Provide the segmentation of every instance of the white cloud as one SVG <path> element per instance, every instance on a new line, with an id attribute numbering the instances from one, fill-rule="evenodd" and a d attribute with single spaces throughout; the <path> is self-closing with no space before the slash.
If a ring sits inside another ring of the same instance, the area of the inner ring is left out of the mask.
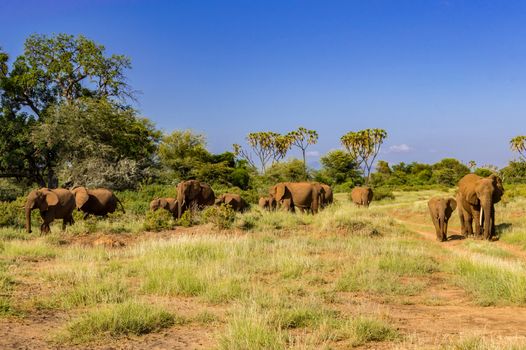
<path id="1" fill-rule="evenodd" d="M 409 145 L 405 144 L 402 144 L 398 145 L 393 145 L 389 147 L 388 152 L 389 153 L 406 153 L 411 151 L 412 149 Z"/>
<path id="2" fill-rule="evenodd" d="M 307 151 L 306 154 L 307 157 L 318 157 L 320 156 L 320 152 L 318 151 Z"/>

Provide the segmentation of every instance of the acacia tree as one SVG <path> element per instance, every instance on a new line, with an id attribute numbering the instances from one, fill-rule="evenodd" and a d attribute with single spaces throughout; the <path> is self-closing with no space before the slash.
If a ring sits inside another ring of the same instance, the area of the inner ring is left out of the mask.
<path id="1" fill-rule="evenodd" d="M 521 159 L 521 160 L 526 161 L 526 136 L 516 136 L 510 140 L 510 148 L 514 151 L 518 153 Z"/>
<path id="2" fill-rule="evenodd" d="M 351 131 L 341 137 L 341 143 L 349 153 L 357 162 L 362 169 L 365 182 L 368 184 L 372 167 L 377 156 L 384 141 L 387 136 L 387 132 L 383 129 L 367 129 L 355 132 Z"/>
<path id="3" fill-rule="evenodd" d="M 318 138 L 318 133 L 314 130 L 309 130 L 303 127 L 299 127 L 298 129 L 290 132 L 286 135 L 290 138 L 289 142 L 294 146 L 300 149 L 302 153 L 304 172 L 305 180 L 307 177 L 306 152 L 309 145 L 317 144 Z"/>
<path id="4" fill-rule="evenodd" d="M 273 164 L 284 158 L 288 150 L 290 149 L 292 140 L 289 136 L 280 134 L 275 132 L 255 132 L 247 134 L 247 142 L 258 159 L 260 167 L 263 173 L 265 172 L 269 163 Z M 234 144 L 233 149 L 235 155 L 244 159 L 254 168 L 258 168 L 255 161 L 251 158 L 251 153 L 238 144 Z"/>
<path id="5" fill-rule="evenodd" d="M 16 58 L 10 70 L 7 54 L 0 52 L 0 101 L 1 105 L 0 122 L 12 133 L 5 133 L 10 140 L 3 140 L 0 156 L 0 177 L 28 178 L 42 186 L 57 187 L 56 168 L 62 161 L 59 157 L 60 145 L 54 142 L 38 142 L 30 136 L 33 129 L 41 126 L 52 112 L 52 108 L 65 104 L 71 104 L 80 99 L 109 100 L 115 109 L 126 109 L 128 100 L 133 98 L 133 93 L 126 82 L 125 71 L 131 67 L 129 58 L 121 55 L 106 55 L 104 47 L 82 36 L 75 37 L 71 35 L 63 34 L 49 36 L 35 34 L 30 36 L 25 42 L 23 54 Z M 6 155 L 12 158 L 13 153 L 20 156 L 16 163 L 6 159 Z"/>

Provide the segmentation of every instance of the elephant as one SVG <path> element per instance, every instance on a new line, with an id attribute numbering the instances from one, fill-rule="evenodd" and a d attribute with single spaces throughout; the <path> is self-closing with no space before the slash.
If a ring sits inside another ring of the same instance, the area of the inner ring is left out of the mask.
<path id="1" fill-rule="evenodd" d="M 223 204 L 228 205 L 235 211 L 239 211 L 241 212 L 247 210 L 249 207 L 248 203 L 239 195 L 237 194 L 225 193 L 215 200 L 215 205 L 219 205 Z"/>
<path id="2" fill-rule="evenodd" d="M 195 180 L 181 181 L 177 186 L 177 193 L 178 211 L 177 218 L 181 218 L 182 214 L 187 210 L 194 207 L 201 208 L 205 206 L 213 205 L 215 201 L 215 195 L 212 189 L 208 184 Z"/>
<path id="3" fill-rule="evenodd" d="M 166 197 L 168 198 L 157 198 L 153 199 L 150 203 L 150 209 L 151 211 L 155 211 L 159 209 L 160 208 L 162 208 L 170 212 L 174 217 L 175 218 L 178 214 L 178 203 L 176 199 L 174 198 Z"/>
<path id="4" fill-rule="evenodd" d="M 493 174 L 485 178 L 474 174 L 468 174 L 459 181 L 458 186 L 457 203 L 459 207 L 459 215 L 461 226 L 461 231 L 464 236 L 469 236 L 474 234 L 472 225 L 474 220 L 475 226 L 475 234 L 479 239 L 483 235 L 484 239 L 491 240 L 495 232 L 495 224 L 494 220 L 495 214 L 495 210 L 494 205 L 500 201 L 504 193 L 504 188 L 501 180 L 497 175 Z"/>
<path id="5" fill-rule="evenodd" d="M 370 204 L 373 198 L 373 191 L 370 187 L 366 186 L 362 187 L 355 187 L 351 192 L 351 196 L 352 202 L 356 204 L 357 205 L 362 206 L 369 207 Z"/>
<path id="6" fill-rule="evenodd" d="M 55 219 L 63 219 L 62 230 L 65 230 L 66 224 L 73 225 L 74 222 L 72 213 L 75 208 L 75 198 L 72 192 L 66 189 L 57 189 L 41 188 L 31 191 L 28 195 L 25 205 L 26 225 L 26 229 L 28 233 L 32 233 L 31 226 L 31 211 L 34 209 L 39 209 L 43 222 L 40 228 L 41 234 L 50 232 L 50 223 Z"/>
<path id="7" fill-rule="evenodd" d="M 270 189 L 270 196 L 276 200 L 284 208 L 293 211 L 296 206 L 303 212 L 307 210 L 314 214 L 318 212 L 320 205 L 320 191 L 319 187 L 312 183 L 306 182 L 285 182 L 277 184 Z"/>
<path id="8" fill-rule="evenodd" d="M 447 235 L 448 223 L 449 219 L 457 206 L 457 201 L 453 198 L 447 198 L 433 197 L 428 201 L 428 205 L 430 213 L 436 232 L 436 239 L 439 241 L 447 241 Z"/>
<path id="9" fill-rule="evenodd" d="M 124 214 L 125 213 L 125 209 L 120 201 L 111 190 L 105 188 L 87 189 L 84 187 L 77 187 L 71 190 L 74 195 L 77 209 L 84 212 L 84 220 L 91 214 L 97 216 L 107 216 L 107 214 L 115 212 L 118 204 Z"/>
<path id="10" fill-rule="evenodd" d="M 263 209 L 271 211 L 275 210 L 277 206 L 277 204 L 274 198 L 270 196 L 266 196 L 268 197 L 262 197 L 260 198 L 258 203 L 260 208 Z"/>

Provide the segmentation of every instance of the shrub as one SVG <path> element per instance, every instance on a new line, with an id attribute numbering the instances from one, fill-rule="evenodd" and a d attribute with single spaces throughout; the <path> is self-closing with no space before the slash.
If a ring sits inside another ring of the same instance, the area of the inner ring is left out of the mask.
<path id="1" fill-rule="evenodd" d="M 231 206 L 223 204 L 219 206 L 211 206 L 207 208 L 203 211 L 202 216 L 204 222 L 211 223 L 218 229 L 227 229 L 232 227 L 236 217 L 236 213 L 231 207 Z"/>
<path id="2" fill-rule="evenodd" d="M 144 230 L 149 231 L 159 231 L 172 229 L 175 224 L 172 214 L 165 210 L 158 210 L 156 211 L 148 211 L 146 214 L 143 225 Z"/>
<path id="3" fill-rule="evenodd" d="M 5 226 L 10 226 L 18 228 L 24 228 L 25 226 L 24 212 L 23 208 L 25 200 L 25 198 L 21 197 L 15 201 L 11 202 L 0 202 L 0 227 Z"/>
<path id="4" fill-rule="evenodd" d="M 347 331 L 353 346 L 358 346 L 373 341 L 390 341 L 399 338 L 399 333 L 393 328 L 382 320 L 362 316 L 352 320 L 346 325 L 344 332 Z"/>
<path id="5" fill-rule="evenodd" d="M 385 199 L 393 200 L 396 198 L 395 197 L 392 191 L 384 188 L 375 188 L 373 191 L 373 200 L 378 201 Z"/>

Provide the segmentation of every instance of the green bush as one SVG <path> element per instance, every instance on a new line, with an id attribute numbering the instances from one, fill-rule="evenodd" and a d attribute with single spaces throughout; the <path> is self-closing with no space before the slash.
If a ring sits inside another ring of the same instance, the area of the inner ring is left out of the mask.
<path id="1" fill-rule="evenodd" d="M 25 198 L 21 197 L 15 201 L 11 202 L 0 202 L 0 227 L 5 226 L 9 226 L 19 228 L 25 228 L 25 222 L 24 211 L 23 207 L 25 202 Z"/>
<path id="2" fill-rule="evenodd" d="M 395 199 L 395 197 L 392 191 L 388 189 L 382 188 L 377 188 L 373 189 L 373 200 L 375 201 L 379 201 L 384 199 L 393 200 Z"/>
<path id="3" fill-rule="evenodd" d="M 165 210 L 159 210 L 155 211 L 148 211 L 146 214 L 143 225 L 144 230 L 149 231 L 160 231 L 172 229 L 175 224 L 176 224 L 172 214 Z"/>
<path id="4" fill-rule="evenodd" d="M 231 206 L 223 204 L 219 206 L 211 206 L 205 209 L 202 213 L 202 217 L 204 222 L 208 223 L 212 223 L 216 228 L 221 229 L 227 229 L 232 227 L 236 217 L 236 213 L 231 207 Z"/>

